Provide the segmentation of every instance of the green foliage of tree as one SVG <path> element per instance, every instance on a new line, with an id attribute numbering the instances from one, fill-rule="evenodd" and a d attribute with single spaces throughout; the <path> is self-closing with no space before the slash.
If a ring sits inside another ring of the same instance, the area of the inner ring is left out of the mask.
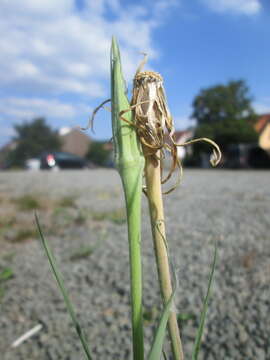
<path id="1" fill-rule="evenodd" d="M 257 142 L 258 136 L 253 127 L 255 121 L 257 117 L 251 105 L 252 99 L 249 94 L 249 90 L 244 80 L 229 81 L 227 85 L 219 85 L 205 89 L 202 89 L 193 102 L 193 112 L 191 117 L 197 120 L 196 137 L 208 137 L 215 141 L 225 150 L 229 144 L 244 143 L 250 143 Z M 196 145 L 195 149 L 206 149 L 205 145 Z"/>
<path id="2" fill-rule="evenodd" d="M 104 142 L 99 141 L 95 141 L 90 144 L 90 145 L 88 153 L 87 152 L 86 158 L 88 159 L 96 165 L 101 166 L 106 166 L 109 164 L 111 156 L 111 151 L 107 149 Z"/>
<path id="3" fill-rule="evenodd" d="M 21 124 L 15 124 L 14 127 L 16 134 L 13 140 L 15 140 L 17 144 L 16 148 L 10 152 L 9 157 L 9 163 L 13 166 L 24 166 L 25 161 L 26 159 L 38 157 L 43 151 L 55 151 L 60 149 L 61 143 L 57 132 L 53 131 L 47 123 L 46 125 L 46 120 L 43 118 L 37 118 L 29 122 L 24 122 Z"/>

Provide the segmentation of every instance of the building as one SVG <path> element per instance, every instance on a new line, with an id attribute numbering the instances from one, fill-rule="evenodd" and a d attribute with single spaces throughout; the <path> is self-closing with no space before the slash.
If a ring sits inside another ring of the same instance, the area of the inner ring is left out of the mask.
<path id="1" fill-rule="evenodd" d="M 188 141 L 192 139 L 194 135 L 194 131 L 193 129 L 189 129 L 187 130 L 179 131 L 175 131 L 174 135 L 175 139 L 175 142 L 178 144 L 183 144 Z M 188 155 L 192 155 L 192 146 L 190 145 L 186 145 L 188 146 L 181 146 L 177 147 L 177 151 L 178 157 L 179 158 L 182 160 Z"/>
<path id="2" fill-rule="evenodd" d="M 91 141 L 90 137 L 84 132 L 82 131 L 78 128 L 72 128 L 64 127 L 59 130 L 59 134 L 61 142 L 61 150 L 64 152 L 72 153 L 72 154 L 83 157 L 87 154 Z"/>
<path id="3" fill-rule="evenodd" d="M 260 115 L 255 125 L 255 130 L 258 132 L 259 136 L 259 144 L 260 148 L 261 148 L 270 154 L 270 113 L 266 114 Z"/>

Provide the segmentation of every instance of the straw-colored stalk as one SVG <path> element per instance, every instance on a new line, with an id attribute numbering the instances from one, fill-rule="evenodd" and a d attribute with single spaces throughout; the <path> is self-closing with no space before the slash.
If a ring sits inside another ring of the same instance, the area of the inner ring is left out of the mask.
<path id="1" fill-rule="evenodd" d="M 160 179 L 161 177 L 160 160 L 157 159 L 155 155 L 146 155 L 145 176 L 147 190 L 147 194 L 151 219 L 151 223 L 154 246 L 157 266 L 162 297 L 165 304 L 169 301 L 173 290 L 172 289 L 169 260 L 166 241 L 165 224 L 164 218 L 163 203 L 161 188 L 161 183 Z M 168 327 L 172 350 L 175 360 L 183 360 L 183 353 L 180 335 L 175 308 L 176 307 L 172 306 L 171 313 L 168 322 Z M 159 156 L 159 151 L 156 155 Z"/>
<path id="2" fill-rule="evenodd" d="M 160 286 L 162 297 L 164 304 L 168 302 L 173 292 L 170 271 L 169 260 L 166 243 L 165 225 L 164 218 L 163 202 L 161 186 L 161 167 L 160 158 L 163 145 L 164 131 L 166 125 L 171 119 L 166 102 L 165 95 L 162 84 L 162 79 L 159 74 L 152 72 L 141 72 L 141 65 L 135 76 L 134 80 L 133 95 L 131 103 L 131 107 L 134 111 L 135 125 L 137 129 L 137 133 L 142 145 L 145 158 L 145 170 L 146 192 L 149 204 L 153 240 Z M 174 307 L 172 308 L 168 323 L 169 334 L 171 342 L 172 351 L 175 360 L 183 360 L 183 354 L 179 328 L 177 323 L 177 319 Z"/>

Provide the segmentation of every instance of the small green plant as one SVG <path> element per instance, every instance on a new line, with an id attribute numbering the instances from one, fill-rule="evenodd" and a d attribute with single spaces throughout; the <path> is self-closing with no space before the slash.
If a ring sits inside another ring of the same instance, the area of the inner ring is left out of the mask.
<path id="1" fill-rule="evenodd" d="M 25 240 L 36 238 L 37 234 L 36 229 L 19 229 L 15 234 L 10 240 L 12 242 L 18 242 L 27 241 Z"/>
<path id="2" fill-rule="evenodd" d="M 8 267 L 4 268 L 0 272 L 0 302 L 3 297 L 5 292 L 4 285 L 3 287 L 4 283 L 12 278 L 13 278 L 14 274 L 12 269 Z"/>
<path id="3" fill-rule="evenodd" d="M 144 325 L 150 325 L 157 319 L 158 315 L 158 308 L 155 306 L 154 306 L 150 308 L 143 308 L 143 317 Z"/>
<path id="4" fill-rule="evenodd" d="M 124 208 L 120 208 L 122 209 L 117 209 L 108 211 L 100 212 L 92 212 L 92 219 L 98 221 L 110 221 L 116 224 L 122 224 L 126 222 L 126 213 Z"/>
<path id="5" fill-rule="evenodd" d="M 75 261 L 80 259 L 85 258 L 89 256 L 94 252 L 95 248 L 95 246 L 87 246 L 83 247 L 79 247 L 81 248 L 75 250 L 70 256 L 69 258 L 71 261 Z"/>
<path id="6" fill-rule="evenodd" d="M 10 262 L 12 261 L 16 254 L 16 252 L 9 252 L 7 253 L 3 256 L 3 260 Z"/>
<path id="7" fill-rule="evenodd" d="M 9 227 L 15 224 L 16 223 L 16 219 L 15 216 L 10 217 L 4 216 L 6 217 L 0 217 L 0 227 L 3 228 L 5 227 Z"/>
<path id="8" fill-rule="evenodd" d="M 10 279 L 14 276 L 13 270 L 12 269 L 7 267 L 8 268 L 4 268 L 0 273 L 0 282 L 6 281 Z"/>
<path id="9" fill-rule="evenodd" d="M 111 50 L 111 107 L 115 165 L 121 178 L 125 198 L 126 212 L 125 217 L 123 210 L 119 212 L 113 211 L 97 213 L 92 213 L 92 218 L 99 221 L 108 220 L 115 222 L 126 221 L 128 229 L 131 313 L 133 352 L 133 360 L 161 360 L 163 345 L 167 327 L 171 343 L 171 351 L 174 360 L 183 360 L 183 353 L 177 314 L 174 304 L 174 297 L 176 286 L 175 272 L 169 257 L 168 243 L 166 238 L 162 186 L 177 168 L 182 172 L 181 163 L 177 156 L 177 147 L 200 141 L 208 142 L 215 148 L 211 161 L 213 165 L 217 164 L 222 156 L 218 146 L 207 138 L 195 139 L 180 145 L 175 142 L 173 121 L 168 108 L 162 83 L 162 77 L 157 73 L 141 70 L 147 59 L 145 58 L 135 74 L 132 100 L 131 104 L 127 98 L 125 82 L 122 73 L 119 47 L 113 38 Z M 145 356 L 144 339 L 144 321 L 150 321 L 157 315 L 149 311 L 143 311 L 142 300 L 141 223 L 141 201 L 143 185 L 143 174 L 145 178 L 146 186 L 144 192 L 148 199 L 153 239 L 163 307 L 149 353 Z M 88 360 L 92 358 L 85 338 L 78 322 L 53 255 L 43 235 L 37 216 L 36 220 L 42 243 L 48 257 L 51 267 Z M 199 326 L 192 355 L 192 360 L 197 360 L 200 347 L 216 261 L 217 246 L 215 245 L 214 259 L 211 268 L 206 296 L 204 300 Z M 165 149 L 171 153 L 172 164 L 167 176 L 162 179 L 162 156 Z M 83 255 L 90 256 L 92 249 L 83 250 Z M 169 133 L 170 143 L 166 141 L 165 132 Z M 110 100 L 106 100 L 94 111 L 93 116 L 100 107 Z M 165 192 L 169 194 L 175 187 Z"/>
<path id="10" fill-rule="evenodd" d="M 64 196 L 64 197 L 60 199 L 58 203 L 59 207 L 76 207 L 76 196 Z"/>
<path id="11" fill-rule="evenodd" d="M 20 197 L 14 199 L 14 201 L 17 205 L 20 211 L 21 210 L 26 211 L 35 210 L 41 208 L 40 200 L 35 196 L 28 194 L 30 195 L 24 195 Z"/>
<path id="12" fill-rule="evenodd" d="M 193 313 L 179 313 L 181 314 L 177 314 L 177 318 L 178 322 L 183 323 L 181 324 L 188 322 L 190 320 L 194 320 L 196 317 L 197 316 Z"/>
<path id="13" fill-rule="evenodd" d="M 85 211 L 79 210 L 74 219 L 74 223 L 78 225 L 84 225 L 82 224 L 86 223 L 87 219 L 87 215 Z"/>

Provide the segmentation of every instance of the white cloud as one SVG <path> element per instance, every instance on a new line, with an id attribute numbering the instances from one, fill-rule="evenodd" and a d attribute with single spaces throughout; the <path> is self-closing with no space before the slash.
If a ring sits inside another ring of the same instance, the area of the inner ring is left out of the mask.
<path id="1" fill-rule="evenodd" d="M 84 0 L 82 8 L 76 7 L 77 0 L 0 0 L 0 7 L 0 72 L 0 123 L 4 122 L 7 129 L 7 123 L 18 122 L 24 119 L 28 120 L 38 116 L 45 116 L 50 120 L 58 119 L 62 126 L 66 118 L 71 123 L 77 123 L 76 117 L 87 118 L 91 110 L 88 104 L 92 101 L 96 103 L 96 98 L 108 96 L 110 90 L 109 83 L 109 67 L 110 45 L 112 35 L 116 36 L 120 44 L 124 70 L 126 79 L 131 79 L 142 57 L 140 51 L 147 52 L 152 58 L 157 57 L 158 53 L 153 46 L 153 32 L 155 28 L 164 22 L 165 15 L 179 0 L 156 0 L 154 4 L 150 1 L 146 2 L 143 6 L 128 4 L 123 0 Z M 71 99 L 71 103 L 66 103 L 59 99 L 64 97 Z"/>
<path id="2" fill-rule="evenodd" d="M 83 115 L 87 116 L 91 111 L 90 107 L 82 103 L 72 104 L 63 103 L 56 99 L 32 98 L 24 98 L 10 97 L 8 98 L 2 98 L 0 106 L 0 112 L 4 118 L 5 117 L 12 119 L 31 119 L 35 117 L 43 116 L 47 116 L 51 118 L 67 119 L 74 118 L 83 114 Z"/>
<path id="3" fill-rule="evenodd" d="M 270 97 L 265 97 L 259 100 L 254 102 L 253 105 L 254 108 L 256 113 L 260 115 L 261 114 L 270 113 Z"/>
<path id="4" fill-rule="evenodd" d="M 157 53 L 152 44 L 152 32 L 161 20 L 161 11 L 174 6 L 174 0 L 170 0 L 166 7 L 163 0 L 157 1 L 151 12 L 145 7 L 132 5 L 126 6 L 124 1 L 112 0 L 85 0 L 85 6 L 82 10 L 76 9 L 76 0 L 48 0 L 44 1 L 28 0 L 1 0 L 0 5 L 0 33 L 5 35 L 0 37 L 0 83 L 9 89 L 15 88 L 24 89 L 25 94 L 42 94 L 47 92 L 55 94 L 72 93 L 78 93 L 93 97 L 103 96 L 106 92 L 104 88 L 104 80 L 108 78 L 109 70 L 109 55 L 111 36 L 115 35 L 120 42 L 124 61 L 124 69 L 127 73 L 127 79 L 132 76 L 140 59 L 139 51 L 144 51 L 155 57 Z"/>
<path id="5" fill-rule="evenodd" d="M 212 10 L 216 12 L 223 13 L 243 14 L 244 15 L 254 15 L 259 13 L 261 9 L 261 5 L 260 0 L 200 0 L 204 3 Z"/>
<path id="6" fill-rule="evenodd" d="M 8 126 L 0 125 L 0 130 L 2 138 L 3 137 L 11 137 L 15 135 L 15 133 L 14 128 L 12 128 Z"/>
<path id="7" fill-rule="evenodd" d="M 181 116 L 177 116 L 173 118 L 174 122 L 175 129 L 180 130 L 185 130 L 191 127 L 195 126 L 196 122 L 195 120 L 191 119 L 190 118 L 190 113 L 186 113 L 188 114 Z"/>

